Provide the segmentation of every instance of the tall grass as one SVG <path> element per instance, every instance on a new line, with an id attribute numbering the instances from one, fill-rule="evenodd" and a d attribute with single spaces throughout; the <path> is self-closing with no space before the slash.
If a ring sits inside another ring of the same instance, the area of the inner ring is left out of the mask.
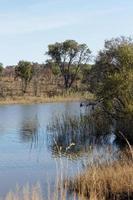
<path id="1" fill-rule="evenodd" d="M 43 200 L 43 198 L 41 190 L 39 185 L 37 185 L 31 188 L 28 185 L 26 186 L 21 189 L 18 187 L 17 187 L 15 192 L 10 192 L 6 195 L 5 200 Z"/>
<path id="2" fill-rule="evenodd" d="M 125 155 L 122 152 L 120 160 L 115 161 L 111 163 L 107 163 L 96 165 L 94 164 L 90 166 L 83 172 L 75 177 L 71 179 L 67 179 L 64 183 L 64 189 L 61 184 L 60 186 L 56 185 L 54 194 L 51 192 L 49 187 L 48 195 L 49 194 L 48 196 L 44 196 L 41 190 L 39 185 L 33 186 L 35 187 L 30 188 L 27 186 L 20 190 L 21 189 L 17 188 L 15 193 L 12 192 L 8 193 L 4 200 L 69 200 L 106 200 L 132 200 L 133 198 L 133 161 L 131 158 L 127 157 L 127 152 L 129 157 L 130 152 L 126 151 Z M 68 191 L 70 195 L 71 194 L 72 194 L 70 198 L 68 198 Z"/>
<path id="3" fill-rule="evenodd" d="M 104 163 L 97 162 L 99 163 L 94 163 L 87 168 L 82 172 L 73 178 L 71 178 L 64 180 L 63 170 L 64 164 L 60 156 L 61 171 L 60 172 L 57 165 L 58 176 L 56 181 L 55 190 L 53 193 L 50 189 L 50 185 L 48 188 L 48 196 L 43 195 L 39 184 L 31 188 L 28 186 L 21 188 L 23 189 L 17 188 L 15 192 L 9 192 L 3 200 L 69 200 L 98 200 L 133 200 L 133 162 L 131 152 L 128 150 L 119 153 L 119 160 L 115 160 L 113 163 L 108 162 Z M 59 153 L 61 154 L 61 150 L 58 146 Z M 68 198 L 68 194 L 72 194 L 70 198 Z M 63 180 L 63 185 L 61 184 Z M 72 147 L 67 147 L 70 148 Z"/>
<path id="4" fill-rule="evenodd" d="M 131 152 L 128 151 L 128 157 L 130 153 L 130 159 L 125 156 L 122 156 L 120 160 L 115 161 L 111 163 L 107 163 L 96 165 L 95 164 L 91 166 L 82 173 L 73 179 L 69 180 L 67 180 L 68 187 L 70 192 L 74 191 L 84 196 L 88 199 L 93 200 L 132 200 L 133 198 L 133 162 Z"/>

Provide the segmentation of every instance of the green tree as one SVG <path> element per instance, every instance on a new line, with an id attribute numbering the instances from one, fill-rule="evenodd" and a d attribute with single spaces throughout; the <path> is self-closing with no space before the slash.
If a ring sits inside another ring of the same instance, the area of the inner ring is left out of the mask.
<path id="1" fill-rule="evenodd" d="M 36 97 L 38 94 L 39 84 L 39 80 L 41 73 L 41 68 L 42 68 L 40 64 L 38 63 L 32 63 L 32 68 L 33 72 L 32 70 L 33 75 L 32 73 L 33 87 L 33 92 Z"/>
<path id="2" fill-rule="evenodd" d="M 4 64 L 0 63 L 0 74 L 1 76 L 3 71 L 4 67 L 3 69 L 3 65 Z"/>
<path id="3" fill-rule="evenodd" d="M 22 92 L 25 93 L 26 93 L 26 91 L 28 84 L 31 80 L 33 76 L 33 67 L 31 62 L 25 61 L 19 61 L 19 62 L 15 69 L 15 73 L 16 77 L 20 77 L 22 81 Z"/>
<path id="4" fill-rule="evenodd" d="M 0 72 L 4 71 L 3 70 L 3 65 L 4 64 L 0 63 Z"/>
<path id="5" fill-rule="evenodd" d="M 46 63 L 45 67 L 50 68 L 52 73 L 53 73 L 54 76 L 58 76 L 59 75 L 60 77 L 60 70 L 57 63 L 56 63 L 51 60 L 47 60 Z"/>
<path id="6" fill-rule="evenodd" d="M 120 124 L 123 126 L 119 126 L 118 130 L 121 130 L 127 137 L 131 142 L 132 135 L 131 131 L 133 127 L 131 128 L 132 121 L 133 117 L 133 39 L 129 38 L 120 37 L 120 38 L 113 39 L 105 42 L 105 47 L 103 51 L 100 51 L 96 59 L 95 65 L 92 68 L 90 72 L 90 77 L 89 75 L 91 85 L 91 89 L 95 94 L 103 109 L 106 113 L 117 121 L 117 125 Z M 126 135 L 127 126 L 129 131 Z"/>
<path id="7" fill-rule="evenodd" d="M 83 64 L 87 64 L 90 59 L 90 56 L 91 52 L 87 45 L 85 44 L 78 44 L 76 41 L 72 40 L 66 40 L 66 41 L 59 43 L 52 44 L 48 46 L 48 49 L 47 56 L 48 54 L 51 58 L 50 62 L 55 64 L 58 65 L 60 72 L 64 79 L 64 85 L 65 89 L 70 89 L 75 80 Z"/>

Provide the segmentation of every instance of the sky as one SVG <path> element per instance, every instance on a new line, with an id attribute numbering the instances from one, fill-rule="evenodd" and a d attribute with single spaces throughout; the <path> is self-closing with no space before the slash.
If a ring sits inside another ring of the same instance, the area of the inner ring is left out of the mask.
<path id="1" fill-rule="evenodd" d="M 17 64 L 21 60 L 26 60 L 34 62 L 44 63 L 46 59 L 45 53 L 48 45 L 57 42 L 61 42 L 67 39 L 73 39 L 80 43 L 86 43 L 91 50 L 95 56 L 99 50 L 103 48 L 105 39 L 111 39 L 112 37 L 125 36 L 133 36 L 133 0 L 0 0 L 0 62 L 4 64 L 4 66 Z"/>

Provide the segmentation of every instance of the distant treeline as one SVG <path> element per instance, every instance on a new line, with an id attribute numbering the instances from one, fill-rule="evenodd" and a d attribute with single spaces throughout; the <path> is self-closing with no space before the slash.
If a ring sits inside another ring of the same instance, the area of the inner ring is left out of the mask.
<path id="1" fill-rule="evenodd" d="M 83 84 L 86 79 L 86 75 L 90 69 L 90 65 L 89 62 L 91 58 L 91 52 L 86 44 L 79 44 L 73 40 L 67 40 L 61 43 L 56 43 L 48 46 L 48 52 L 45 53 L 50 57 L 44 64 L 35 63 L 21 60 L 16 66 L 8 66 L 4 68 L 2 64 L 0 66 L 1 85 L 0 90 L 0 96 L 2 97 L 18 95 L 36 95 L 34 96 L 43 95 L 48 95 L 48 96 L 56 94 L 62 93 L 67 90 L 72 89 L 73 91 L 84 90 Z"/>
<path id="2" fill-rule="evenodd" d="M 0 77 L 0 98 L 4 98 L 8 97 L 19 96 L 27 95 L 34 96 L 46 96 L 51 97 L 55 95 L 61 95 L 69 89 L 65 87 L 64 83 L 64 79 L 61 73 L 57 68 L 56 66 L 53 66 L 49 64 L 45 64 L 33 63 L 25 61 L 21 61 L 15 66 L 10 66 L 2 67 L 2 65 L 1 64 Z M 83 65 L 81 71 L 77 73 L 76 77 L 74 79 L 73 84 L 68 88 L 74 92 L 79 91 L 83 91 L 82 92 L 87 90 L 85 85 L 84 83 L 86 79 L 86 72 L 90 70 L 90 65 Z"/>

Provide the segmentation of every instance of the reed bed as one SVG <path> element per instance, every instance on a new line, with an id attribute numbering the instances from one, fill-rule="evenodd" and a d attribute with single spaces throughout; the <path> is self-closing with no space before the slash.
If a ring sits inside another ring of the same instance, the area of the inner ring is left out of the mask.
<path id="1" fill-rule="evenodd" d="M 123 154 L 121 151 L 119 155 L 119 159 L 112 162 L 105 163 L 99 164 L 100 162 L 88 166 L 84 171 L 80 173 L 75 177 L 64 180 L 64 187 L 57 181 L 58 185 L 55 185 L 55 190 L 53 193 L 50 189 L 50 185 L 48 188 L 48 192 L 47 197 L 43 194 L 39 185 L 39 184 L 31 188 L 28 186 L 21 189 L 17 188 L 15 192 L 9 192 L 5 198 L 0 200 L 132 200 L 133 198 L 133 161 L 132 156 L 130 152 L 126 150 Z M 72 194 L 70 195 L 68 199 L 68 194 Z M 63 176 L 60 173 L 59 176 Z"/>
<path id="2" fill-rule="evenodd" d="M 53 194 L 48 197 L 45 198 L 42 194 L 42 193 L 39 187 L 34 187 L 31 189 L 24 187 L 22 191 L 20 193 L 17 189 L 13 194 L 13 192 L 9 192 L 5 198 L 4 200 L 67 200 L 67 191 L 72 192 L 71 199 L 72 200 L 80 199 L 81 200 L 85 199 L 86 200 L 132 200 L 133 198 L 133 162 L 124 163 L 118 162 L 115 163 L 107 166 L 105 165 L 97 167 L 93 166 L 83 174 L 70 181 L 70 179 L 65 185 L 65 189 L 64 189 L 62 194 L 60 194 L 58 190 Z M 77 199 L 77 192 L 79 197 Z"/>
<path id="3" fill-rule="evenodd" d="M 69 191 L 71 192 L 74 191 L 79 194 L 84 196 L 88 199 L 93 200 L 132 200 L 133 198 L 133 161 L 132 159 L 128 159 L 124 158 L 126 159 L 121 159 L 118 161 L 114 161 L 113 163 L 109 163 L 98 165 L 93 165 L 86 169 L 85 172 L 79 175 L 73 179 L 67 181 Z"/>

